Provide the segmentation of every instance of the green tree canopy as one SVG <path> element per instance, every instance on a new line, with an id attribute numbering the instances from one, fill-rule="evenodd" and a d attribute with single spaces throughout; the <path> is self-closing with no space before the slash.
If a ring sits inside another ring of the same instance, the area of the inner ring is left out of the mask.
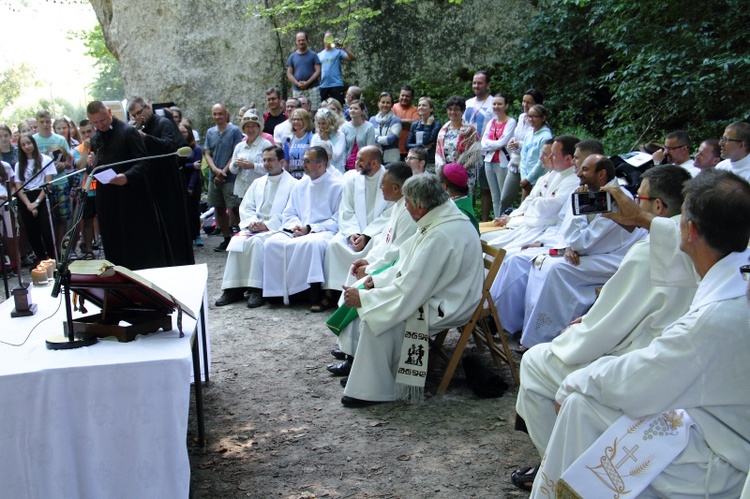
<path id="1" fill-rule="evenodd" d="M 667 132 L 677 129 L 687 129 L 697 139 L 719 136 L 727 122 L 746 118 L 750 112 L 750 94 L 744 90 L 750 75 L 750 57 L 744 37 L 750 16 L 747 5 L 738 0 L 708 0 L 698 3 L 667 2 L 651 0 L 636 2 L 621 0 L 567 0 L 563 1 L 543 1 L 523 34 L 518 58 L 520 71 L 515 78 L 517 89 L 534 86 L 544 92 L 558 127 L 583 127 L 615 147 L 628 148 L 639 140 L 663 137 Z"/>
<path id="2" fill-rule="evenodd" d="M 98 70 L 98 74 L 90 88 L 90 94 L 92 98 L 100 100 L 118 100 L 122 99 L 125 93 L 123 80 L 121 75 L 119 62 L 106 46 L 101 26 L 97 25 L 91 30 L 70 34 L 82 41 L 86 50 L 85 54 L 95 59 L 95 66 Z"/>

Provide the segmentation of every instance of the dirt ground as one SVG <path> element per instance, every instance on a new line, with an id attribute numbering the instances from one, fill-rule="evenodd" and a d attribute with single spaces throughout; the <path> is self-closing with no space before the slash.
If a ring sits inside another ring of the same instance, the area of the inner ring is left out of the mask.
<path id="1" fill-rule="evenodd" d="M 433 396 L 445 364 L 441 361 L 431 363 L 427 384 L 428 394 L 425 405 L 393 403 L 358 409 L 344 408 L 340 402 L 343 390 L 338 377 L 333 377 L 324 367 L 335 360 L 329 352 L 335 345 L 335 336 L 323 325 L 327 315 L 310 313 L 306 298 L 297 299 L 287 308 L 280 300 L 249 310 L 244 301 L 218 308 L 213 305 L 220 292 L 226 254 L 212 251 L 221 238 L 208 237 L 204 248 L 196 248 L 196 263 L 207 263 L 212 366 L 210 382 L 203 386 L 207 443 L 205 450 L 198 446 L 194 403 L 190 410 L 188 442 L 193 499 L 240 498 L 320 498 L 482 498 L 527 497 L 508 480 L 512 470 L 538 462 L 538 456 L 527 435 L 513 430 L 517 389 L 506 365 L 498 371 L 486 350 L 478 351 L 471 340 L 464 355 L 477 355 L 486 368 L 501 375 L 510 387 L 502 398 L 480 399 L 470 390 L 460 364 L 445 396 Z M 445 350 L 450 356 L 458 336 L 453 330 L 446 340 Z M 511 340 L 511 348 L 516 348 L 519 342 Z"/>
<path id="2" fill-rule="evenodd" d="M 480 399 L 469 389 L 460 364 L 445 396 L 428 396 L 425 405 L 391 403 L 360 409 L 344 408 L 340 402 L 343 390 L 339 382 L 324 367 L 334 361 L 329 352 L 335 345 L 335 336 L 323 325 L 326 315 L 310 313 L 305 299 L 286 307 L 279 301 L 249 310 L 244 301 L 218 308 L 213 305 L 220 292 L 225 254 L 212 251 L 221 238 L 205 238 L 206 246 L 196 250 L 196 262 L 209 264 L 209 318 L 213 367 L 209 384 L 204 389 L 207 442 L 205 450 L 196 445 L 197 429 L 192 406 L 189 433 L 192 493 L 195 499 L 249 497 L 311 498 L 316 497 L 403 498 L 524 497 L 528 495 L 511 484 L 508 476 L 514 469 L 537 462 L 539 457 L 527 436 L 514 430 L 516 388 L 507 366 L 498 371 L 486 350 L 478 351 L 471 340 L 465 355 L 477 355 L 488 369 L 500 374 L 511 387 L 502 398 Z M 434 392 L 442 373 L 443 362 L 432 362 L 427 390 Z M 450 355 L 458 335 L 454 330 L 445 342 Z"/>

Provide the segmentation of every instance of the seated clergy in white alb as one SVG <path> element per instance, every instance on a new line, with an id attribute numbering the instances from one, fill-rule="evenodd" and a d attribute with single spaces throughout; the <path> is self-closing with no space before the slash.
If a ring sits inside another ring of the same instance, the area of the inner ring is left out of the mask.
<path id="1" fill-rule="evenodd" d="M 333 177 L 326 171 L 328 166 L 328 156 L 325 150 L 317 145 L 307 149 L 304 154 L 303 166 L 306 174 L 293 188 L 287 205 L 282 215 L 282 232 L 274 234 L 265 241 L 264 250 L 263 297 L 283 296 L 285 305 L 289 303 L 289 296 L 312 288 L 312 302 L 317 303 L 320 299 L 320 287 L 324 280 L 323 264 L 328 241 L 334 236 L 338 228 L 337 220 L 343 184 L 340 177 Z"/>
<path id="2" fill-rule="evenodd" d="M 558 225 L 564 218 L 571 194 L 578 186 L 574 156 L 579 144 L 578 138 L 571 135 L 562 135 L 555 138 L 550 145 L 543 145 L 541 155 L 542 165 L 550 171 L 540 178 L 520 206 L 508 215 L 501 215 L 493 221 L 494 225 L 502 227 L 501 230 L 485 233 L 480 237 L 495 248 L 504 248 L 509 245 L 519 246 L 535 241 L 549 228 Z M 585 159 L 590 153 L 580 148 L 579 153 Z M 592 139 L 587 139 L 595 143 L 600 144 Z"/>
<path id="3" fill-rule="evenodd" d="M 283 167 L 284 155 L 283 148 L 276 146 L 269 146 L 262 151 L 262 159 L 267 175 L 259 178 L 248 188 L 239 207 L 241 231 L 234 235 L 228 247 L 228 255 L 221 287 L 223 294 L 216 302 L 216 306 L 223 306 L 242 299 L 244 291 L 251 290 L 246 304 L 251 308 L 262 305 L 264 246 L 265 239 L 280 229 L 282 221 L 282 213 L 289 199 L 293 187 L 298 183 Z"/>
<path id="4" fill-rule="evenodd" d="M 381 188 L 384 199 L 394 203 L 390 218 L 383 231 L 373 239 L 373 247 L 366 258 L 357 259 L 352 265 L 347 284 L 354 282 L 353 286 L 359 286 L 366 276 L 385 269 L 395 263 L 399 254 L 399 249 L 403 243 L 415 234 L 417 227 L 415 222 L 405 205 L 405 199 L 403 195 L 402 186 L 413 174 L 409 165 L 401 161 L 388 164 L 385 168 L 386 172 L 383 176 L 381 182 Z M 351 359 L 356 351 L 359 335 L 359 319 L 357 318 L 345 326 L 339 332 L 337 349 L 331 354 L 344 361 L 340 364 L 333 364 L 327 369 L 334 374 L 347 374 L 351 363 Z M 344 296 L 339 299 L 339 306 L 344 304 Z"/>
<path id="5" fill-rule="evenodd" d="M 548 235 L 519 252 L 506 255 L 499 272 L 489 290 L 501 316 L 505 329 L 512 332 L 520 331 L 524 324 L 526 291 L 530 273 L 541 267 L 544 272 L 559 262 L 566 260 L 560 256 L 550 256 L 548 247 L 573 258 L 573 254 L 587 256 L 579 259 L 578 269 L 582 275 L 590 275 L 601 280 L 600 285 L 616 271 L 620 261 L 632 244 L 646 236 L 646 232 L 641 229 L 630 231 L 599 215 L 575 215 L 569 202 L 566 217 L 556 234 Z M 585 159 L 578 174 L 582 188 L 597 192 L 605 185 L 617 185 L 612 162 L 602 155 L 592 154 Z M 590 300 L 583 310 L 574 307 L 566 312 L 571 314 L 554 333 L 553 338 L 574 318 L 581 315 L 593 303 L 594 288 L 588 286 L 579 290 L 581 297 L 566 297 L 577 302 L 584 299 Z M 539 342 L 534 337 L 531 344 L 525 343 L 522 337 L 522 346 L 528 347 Z"/>
<path id="6" fill-rule="evenodd" d="M 652 277 L 651 253 L 654 249 L 648 238 L 634 244 L 623 259 L 617 272 L 608 280 L 589 312 L 549 343 L 538 344 L 527 351 L 522 358 L 520 387 L 516 407 L 518 414 L 525 420 L 529 435 L 541 456 L 546 448 L 556 417 L 554 402 L 555 393 L 567 375 L 606 355 L 622 355 L 630 351 L 645 347 L 675 320 L 686 313 L 695 293 L 695 284 L 692 280 L 684 286 L 668 286 Z M 659 217 L 671 218 L 676 227 L 679 223 L 683 184 L 692 177 L 685 169 L 671 164 L 652 168 L 645 173 L 638 191 L 638 205 L 647 212 Z M 621 211 L 625 211 L 634 203 L 617 188 L 605 188 L 611 191 Z M 675 248 L 680 241 L 674 240 Z"/>
<path id="7" fill-rule="evenodd" d="M 338 233 L 329 243 L 325 259 L 325 289 L 339 291 L 347 279 L 352 263 L 359 258 L 364 258 L 373 246 L 373 238 L 380 234 L 390 217 L 393 203 L 385 200 L 380 186 L 385 170 L 381 164 L 382 157 L 379 149 L 375 146 L 365 146 L 357 152 L 356 170 L 352 170 L 344 174 L 344 186 L 339 210 Z"/>
<path id="8" fill-rule="evenodd" d="M 539 257 L 530 270 L 525 297 L 525 309 L 523 331 L 521 344 L 527 347 L 550 341 L 554 338 L 574 319 L 584 314 L 594 302 L 596 298 L 596 289 L 604 284 L 617 270 L 624 255 L 636 241 L 647 236 L 643 229 L 635 229 L 632 234 L 634 238 L 628 238 L 627 228 L 623 228 L 619 233 L 625 236 L 624 244 L 619 245 L 614 241 L 609 248 L 601 241 L 587 248 L 575 246 L 575 239 L 570 241 L 563 258 L 547 258 L 540 262 Z M 583 165 L 581 175 L 596 175 L 593 169 Z M 656 204 L 650 204 L 648 208 L 655 208 Z M 586 217 L 576 217 L 579 221 Z M 676 185 L 682 185 L 683 180 Z"/>
<path id="9" fill-rule="evenodd" d="M 541 468 L 533 485 L 532 497 L 575 497 L 603 497 L 628 490 L 629 496 L 662 497 L 739 497 L 750 465 L 750 335 L 748 324 L 747 284 L 743 279 L 750 257 L 747 247 L 750 236 L 750 184 L 733 174 L 715 169 L 703 172 L 687 183 L 679 230 L 670 220 L 642 213 L 615 219 L 624 224 L 651 227 L 652 272 L 674 280 L 690 277 L 680 259 L 674 259 L 676 239 L 693 264 L 692 273 L 701 279 L 688 312 L 674 322 L 646 347 L 618 356 L 606 356 L 567 376 L 554 397 L 560 408 Z"/>
<path id="10" fill-rule="evenodd" d="M 423 393 L 427 366 L 428 337 L 444 329 L 464 325 L 479 302 L 484 274 L 481 247 L 475 228 L 450 199 L 435 175 L 416 175 L 406 181 L 403 188 L 407 208 L 417 223 L 418 231 L 401 246 L 397 263 L 385 271 L 365 278 L 365 289 L 345 288 L 345 304 L 356 308 L 360 319 L 360 338 L 342 401 L 346 407 L 359 407 L 375 403 L 393 401 L 399 396 L 418 400 Z"/>
<path id="11" fill-rule="evenodd" d="M 721 156 L 724 159 L 715 167 L 730 171 L 750 181 L 750 124 L 743 122 L 736 122 L 727 126 L 721 139 L 720 138 Z"/>

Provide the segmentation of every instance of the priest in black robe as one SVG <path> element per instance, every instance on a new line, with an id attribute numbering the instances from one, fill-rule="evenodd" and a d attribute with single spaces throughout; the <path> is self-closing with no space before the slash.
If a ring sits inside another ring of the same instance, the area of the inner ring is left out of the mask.
<path id="1" fill-rule="evenodd" d="M 171 265 L 194 265 L 193 242 L 187 212 L 185 181 L 180 169 L 177 155 L 149 160 L 148 176 L 158 211 L 166 233 L 165 246 Z M 152 108 L 143 98 L 137 97 L 129 102 L 128 111 L 135 120 L 149 156 L 161 155 L 176 152 L 179 148 L 188 145 L 170 115 L 167 119 L 154 113 Z"/>
<path id="2" fill-rule="evenodd" d="M 97 131 L 91 139 L 90 165 L 98 166 L 131 160 L 127 163 L 111 167 L 118 175 L 107 184 L 98 183 L 95 197 L 101 237 L 106 257 L 109 261 L 133 270 L 138 269 L 169 266 L 170 262 L 165 251 L 163 231 L 148 180 L 148 161 L 137 159 L 147 156 L 146 147 L 138 131 L 131 126 L 112 116 L 111 111 L 100 101 L 92 101 L 87 107 L 88 118 Z"/>

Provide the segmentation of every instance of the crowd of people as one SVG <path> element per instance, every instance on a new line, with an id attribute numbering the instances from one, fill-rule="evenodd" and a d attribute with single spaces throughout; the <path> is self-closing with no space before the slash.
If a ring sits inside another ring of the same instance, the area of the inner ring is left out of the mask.
<path id="1" fill-rule="evenodd" d="M 481 241 L 505 251 L 504 259 L 490 291 L 506 332 L 522 334 L 517 428 L 528 432 L 542 462 L 514 471 L 510 480 L 536 497 L 601 494 L 635 491 L 657 496 L 696 495 L 738 497 L 750 467 L 750 397 L 746 357 L 750 352 L 747 295 L 750 229 L 750 124 L 729 123 L 721 137 L 695 142 L 681 129 L 643 145 L 634 180 L 624 181 L 599 140 L 552 132 L 542 93 L 532 88 L 523 94 L 521 115 L 509 114 L 512 100 L 492 92 L 489 73 L 480 70 L 473 74 L 471 99 L 453 95 L 444 104 L 448 119 L 443 125 L 434 115 L 434 101 L 403 85 L 397 97 L 386 90 L 378 95 L 377 113 L 370 118 L 359 87 L 345 87 L 340 64 L 356 56 L 326 33 L 320 54 L 310 49 L 306 33 L 300 32 L 286 65 L 293 96 L 283 101 L 279 88 L 266 89 L 266 111 L 251 105 L 241 108 L 235 125 L 225 104 L 215 103 L 202 148 L 188 120 L 175 107 L 159 116 L 143 98 L 129 103 L 132 126 L 114 117 L 100 101 L 90 103 L 79 133 L 69 122 L 54 135 L 48 113 L 37 114 L 38 134 L 19 129 L 17 154 L 9 127 L 0 126 L 0 144 L 7 178 L 14 182 L 26 237 L 37 259 L 55 255 L 52 226 L 70 232 L 70 208 L 58 210 L 75 185 L 42 190 L 37 187 L 76 168 L 113 167 L 115 178 L 97 186 L 95 209 L 107 258 L 117 264 L 138 268 L 193 263 L 193 246 L 202 246 L 197 221 L 203 159 L 208 166 L 207 204 L 214 209 L 222 240 L 215 250 L 228 254 L 216 308 L 243 301 L 253 309 L 274 296 L 289 304 L 291 296 L 306 293 L 313 313 L 336 309 L 324 322 L 339 337 L 327 370 L 342 378 L 344 407 L 361 407 L 398 400 L 417 401 L 423 399 L 430 337 L 443 330 L 464 325 L 479 302 L 484 278 Z M 611 209 L 593 213 L 578 213 L 571 198 L 606 191 Z M 83 217 L 83 247 L 86 255 L 94 240 L 91 211 Z M 186 144 L 193 150 L 189 158 L 142 159 L 175 151 Z M 481 201 L 480 224 L 474 212 L 474 193 Z M 643 439 L 621 445 L 623 437 L 638 434 Z M 49 156 L 73 148 L 70 155 Z"/>

